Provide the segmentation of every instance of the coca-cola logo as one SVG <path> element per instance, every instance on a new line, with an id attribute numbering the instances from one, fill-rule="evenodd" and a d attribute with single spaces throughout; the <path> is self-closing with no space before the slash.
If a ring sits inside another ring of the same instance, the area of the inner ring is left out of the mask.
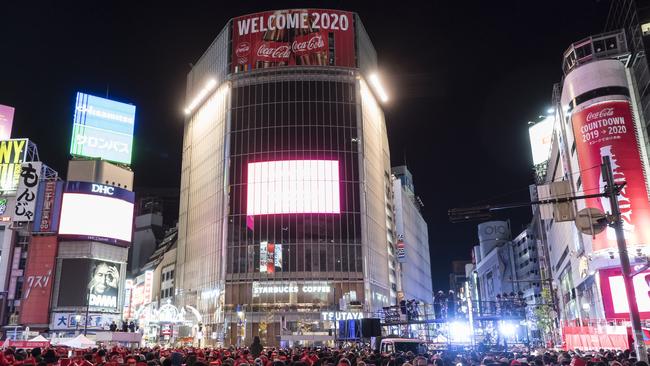
<path id="1" fill-rule="evenodd" d="M 590 112 L 588 113 L 586 118 L 587 122 L 591 121 L 595 119 L 598 119 L 612 116 L 614 113 L 614 108 L 612 107 L 606 107 L 608 108 L 604 108 L 599 111 L 595 112 Z"/>
<path id="2" fill-rule="evenodd" d="M 237 45 L 237 46 L 235 50 L 235 55 L 236 53 L 237 57 L 243 58 L 243 57 L 248 55 L 250 51 L 251 47 L 249 42 L 242 42 Z"/>
<path id="3" fill-rule="evenodd" d="M 278 59 L 286 58 L 290 58 L 290 47 L 286 44 L 281 45 L 274 47 L 266 43 L 261 43 L 256 53 L 258 57 Z"/>
<path id="4" fill-rule="evenodd" d="M 307 40 L 295 40 L 292 44 L 292 51 L 296 53 L 300 53 L 302 52 L 316 50 L 324 48 L 325 46 L 324 40 L 320 34 L 317 34 Z"/>

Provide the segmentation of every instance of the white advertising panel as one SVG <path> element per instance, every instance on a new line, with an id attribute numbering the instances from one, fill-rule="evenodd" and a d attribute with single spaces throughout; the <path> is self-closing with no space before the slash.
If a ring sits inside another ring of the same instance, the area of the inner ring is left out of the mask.
<path id="1" fill-rule="evenodd" d="M 58 235 L 85 240 L 100 240 L 130 242 L 132 235 L 134 204 L 134 193 L 116 187 L 80 182 L 68 182 L 62 201 L 61 216 Z"/>
<path id="2" fill-rule="evenodd" d="M 42 166 L 42 162 L 24 162 L 21 166 L 18 188 L 16 194 L 16 203 L 13 216 L 13 222 L 30 222 L 34 220 L 38 190 L 39 181 L 41 177 Z"/>
<path id="3" fill-rule="evenodd" d="M 547 116 L 545 119 L 533 125 L 529 129 L 529 134 L 533 159 L 533 165 L 537 165 L 546 161 L 549 159 L 554 128 L 554 124 L 555 120 L 554 116 Z"/>

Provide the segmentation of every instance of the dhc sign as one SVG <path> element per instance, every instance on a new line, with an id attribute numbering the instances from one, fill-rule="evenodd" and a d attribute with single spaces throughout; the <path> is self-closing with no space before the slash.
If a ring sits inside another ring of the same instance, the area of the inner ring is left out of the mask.
<path id="1" fill-rule="evenodd" d="M 92 184 L 92 186 L 91 191 L 94 193 L 98 193 L 111 196 L 114 194 L 114 187 L 102 185 L 100 184 Z"/>

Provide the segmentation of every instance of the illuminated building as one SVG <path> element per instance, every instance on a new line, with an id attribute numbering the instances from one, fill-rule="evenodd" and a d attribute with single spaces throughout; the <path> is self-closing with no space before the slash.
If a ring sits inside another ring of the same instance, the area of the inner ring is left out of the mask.
<path id="1" fill-rule="evenodd" d="M 433 296 L 429 250 L 429 240 L 427 224 L 420 211 L 422 204 L 415 192 L 412 175 L 406 166 L 392 167 L 393 181 L 393 202 L 396 239 L 397 260 L 399 264 L 399 273 L 401 278 L 398 282 L 405 299 L 415 299 L 426 304 L 433 303 Z M 391 268 L 390 276 L 395 276 L 395 270 Z"/>
<path id="2" fill-rule="evenodd" d="M 332 341 L 333 322 L 321 316 L 322 312 L 349 311 L 370 313 L 397 302 L 397 279 L 389 271 L 396 266 L 394 224 L 391 217 L 391 175 L 385 122 L 380 100 L 388 100 L 377 75 L 376 54 L 357 14 L 342 11 L 297 9 L 262 13 L 231 19 L 187 76 L 187 84 L 176 273 L 176 305 L 196 307 L 201 315 L 203 344 L 247 345 L 258 334 L 266 345 L 298 341 L 321 342 Z"/>

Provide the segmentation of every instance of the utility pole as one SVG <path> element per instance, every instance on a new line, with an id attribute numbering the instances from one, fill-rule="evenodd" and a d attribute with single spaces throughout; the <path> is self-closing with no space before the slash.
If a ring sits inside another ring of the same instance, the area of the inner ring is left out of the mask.
<path id="1" fill-rule="evenodd" d="M 606 180 L 607 185 L 605 189 L 610 201 L 611 212 L 610 225 L 615 230 L 617 243 L 621 265 L 627 300 L 629 305 L 630 319 L 634 342 L 638 360 L 648 362 L 648 356 L 642 334 L 640 317 L 633 284 L 629 259 L 623 229 L 623 224 L 617 197 L 622 187 L 615 184 L 609 156 L 604 156 L 603 159 L 602 173 Z"/>
<path id="2" fill-rule="evenodd" d="M 488 205 L 463 208 L 453 208 L 448 211 L 449 218 L 452 223 L 456 223 L 479 220 L 491 220 L 493 211 L 543 204 L 554 204 L 590 198 L 607 197 L 610 202 L 611 212 L 607 217 L 607 222 L 610 227 L 614 228 L 616 236 L 627 300 L 629 305 L 631 327 L 636 350 L 637 360 L 648 362 L 648 355 L 643 338 L 639 311 L 632 279 L 634 274 L 631 270 L 623 229 L 623 223 L 617 198 L 625 184 L 617 185 L 614 180 L 610 158 L 606 156 L 602 159 L 601 172 L 607 184 L 604 192 L 579 196 L 565 197 L 541 200 L 530 202 L 523 202 L 497 205 L 493 206 Z"/>

